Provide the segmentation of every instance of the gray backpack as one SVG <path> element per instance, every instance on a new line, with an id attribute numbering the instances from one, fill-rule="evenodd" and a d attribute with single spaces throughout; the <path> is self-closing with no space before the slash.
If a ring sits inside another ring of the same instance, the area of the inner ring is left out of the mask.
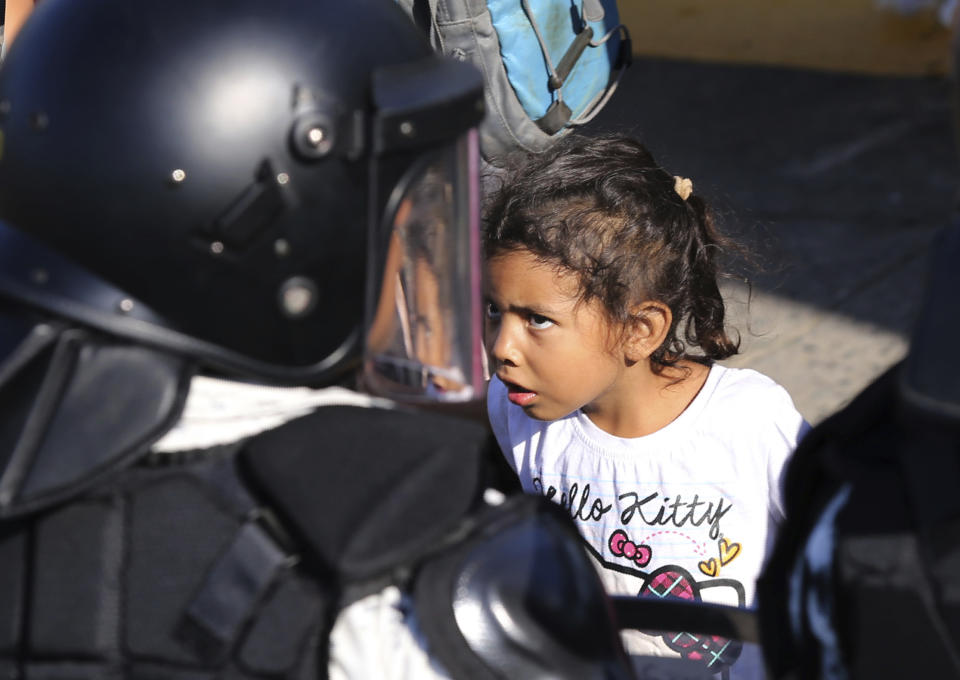
<path id="1" fill-rule="evenodd" d="M 458 59 L 471 61 L 484 73 L 487 114 L 480 128 L 482 158 L 496 166 L 498 158 L 518 148 L 533 152 L 542 151 L 565 132 L 592 119 L 610 98 L 631 58 L 629 34 L 619 20 L 616 0 L 396 0 L 399 4 L 424 31 L 437 51 Z"/>

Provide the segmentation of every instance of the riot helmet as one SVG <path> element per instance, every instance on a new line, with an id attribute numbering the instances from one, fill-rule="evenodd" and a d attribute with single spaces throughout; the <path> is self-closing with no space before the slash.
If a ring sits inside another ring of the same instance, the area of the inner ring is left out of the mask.
<path id="1" fill-rule="evenodd" d="M 191 358 L 215 371 L 280 384 L 325 385 L 360 366 L 365 345 L 371 384 L 382 391 L 429 399 L 471 399 L 482 382 L 479 311 L 477 138 L 473 128 L 483 116 L 481 76 L 470 65 L 435 55 L 412 21 L 390 1 L 242 0 L 225 5 L 211 0 L 88 0 L 43 0 L 28 20 L 0 66 L 0 307 L 12 304 Z"/>

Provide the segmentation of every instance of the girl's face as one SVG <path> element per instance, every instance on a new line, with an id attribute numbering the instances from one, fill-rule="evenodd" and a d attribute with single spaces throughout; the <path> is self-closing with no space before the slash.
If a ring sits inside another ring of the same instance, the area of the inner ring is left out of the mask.
<path id="1" fill-rule="evenodd" d="M 578 282 L 574 274 L 564 274 L 540 262 L 527 250 L 502 252 L 487 261 L 487 280 L 485 342 L 491 361 L 491 368 L 508 388 L 510 400 L 523 408 L 527 415 L 540 420 L 555 420 L 587 405 L 596 410 L 614 404 L 626 387 L 623 379 L 625 363 L 622 353 L 616 351 L 611 325 L 599 301 L 578 302 Z"/>

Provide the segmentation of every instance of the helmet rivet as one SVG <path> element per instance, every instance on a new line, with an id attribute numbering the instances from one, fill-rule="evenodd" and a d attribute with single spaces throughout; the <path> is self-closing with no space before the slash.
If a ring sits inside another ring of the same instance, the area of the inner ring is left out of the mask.
<path id="1" fill-rule="evenodd" d="M 221 255 L 224 251 L 224 244 L 220 241 L 213 241 L 209 247 L 211 253 L 215 255 Z"/>
<path id="2" fill-rule="evenodd" d="M 289 174 L 285 172 L 282 172 L 277 175 L 276 180 L 278 184 L 282 185 L 286 185 L 290 179 Z"/>
<path id="3" fill-rule="evenodd" d="M 315 307 L 317 299 L 317 290 L 313 281 L 307 278 L 298 276 L 287 280 L 281 285 L 279 297 L 281 308 L 285 315 L 295 319 L 304 317 Z"/>
<path id="4" fill-rule="evenodd" d="M 306 137 L 309 144 L 315 148 L 319 148 L 326 138 L 326 132 L 322 127 L 316 126 L 311 128 L 306 132 Z"/>
<path id="5" fill-rule="evenodd" d="M 37 284 L 42 285 L 47 283 L 49 279 L 49 274 L 45 269 L 40 268 L 34 269 L 31 273 L 31 278 L 33 282 Z"/>
<path id="6" fill-rule="evenodd" d="M 186 174 L 183 169 L 178 168 L 171 171 L 171 179 L 176 183 L 180 183 L 185 180 Z"/>
<path id="7" fill-rule="evenodd" d="M 128 313 L 132 311 L 134 307 L 134 301 L 128 298 L 124 298 L 118 303 L 118 307 L 120 311 L 124 313 Z"/>
<path id="8" fill-rule="evenodd" d="M 286 257 L 290 252 L 290 247 L 289 243 L 286 239 L 277 239 L 274 243 L 274 251 L 277 257 Z"/>
<path id="9" fill-rule="evenodd" d="M 406 137 L 411 137 L 415 134 L 415 129 L 413 123 L 409 121 L 402 121 L 399 126 L 399 130 L 402 135 Z"/>
<path id="10" fill-rule="evenodd" d="M 320 111 L 306 111 L 295 118 L 290 133 L 293 150 L 301 160 L 312 161 L 323 159 L 332 152 L 337 139 L 337 129 L 332 120 Z"/>
<path id="11" fill-rule="evenodd" d="M 492 487 L 486 489 L 483 494 L 484 501 L 489 505 L 494 506 L 498 506 L 504 503 L 507 497 L 500 491 Z"/>

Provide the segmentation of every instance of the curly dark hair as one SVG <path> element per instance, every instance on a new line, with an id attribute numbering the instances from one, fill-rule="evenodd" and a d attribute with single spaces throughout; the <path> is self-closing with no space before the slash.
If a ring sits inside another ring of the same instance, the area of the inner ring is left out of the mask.
<path id="1" fill-rule="evenodd" d="M 704 201 L 694 193 L 683 199 L 675 188 L 676 178 L 661 167 L 640 141 L 622 135 L 586 136 L 569 134 L 543 153 L 521 155 L 508 160 L 503 174 L 487 200 L 484 211 L 484 254 L 487 259 L 506 252 L 525 249 L 542 261 L 578 274 L 581 301 L 600 300 L 612 322 L 626 330 L 635 321 L 631 311 L 643 300 L 656 300 L 670 307 L 673 322 L 663 343 L 650 357 L 652 370 L 659 373 L 686 357 L 702 360 L 721 360 L 739 352 L 739 339 L 730 339 L 724 325 L 725 307 L 718 286 L 720 252 L 740 248 L 719 232 Z M 703 356 L 687 354 L 690 347 L 699 348 Z"/>

